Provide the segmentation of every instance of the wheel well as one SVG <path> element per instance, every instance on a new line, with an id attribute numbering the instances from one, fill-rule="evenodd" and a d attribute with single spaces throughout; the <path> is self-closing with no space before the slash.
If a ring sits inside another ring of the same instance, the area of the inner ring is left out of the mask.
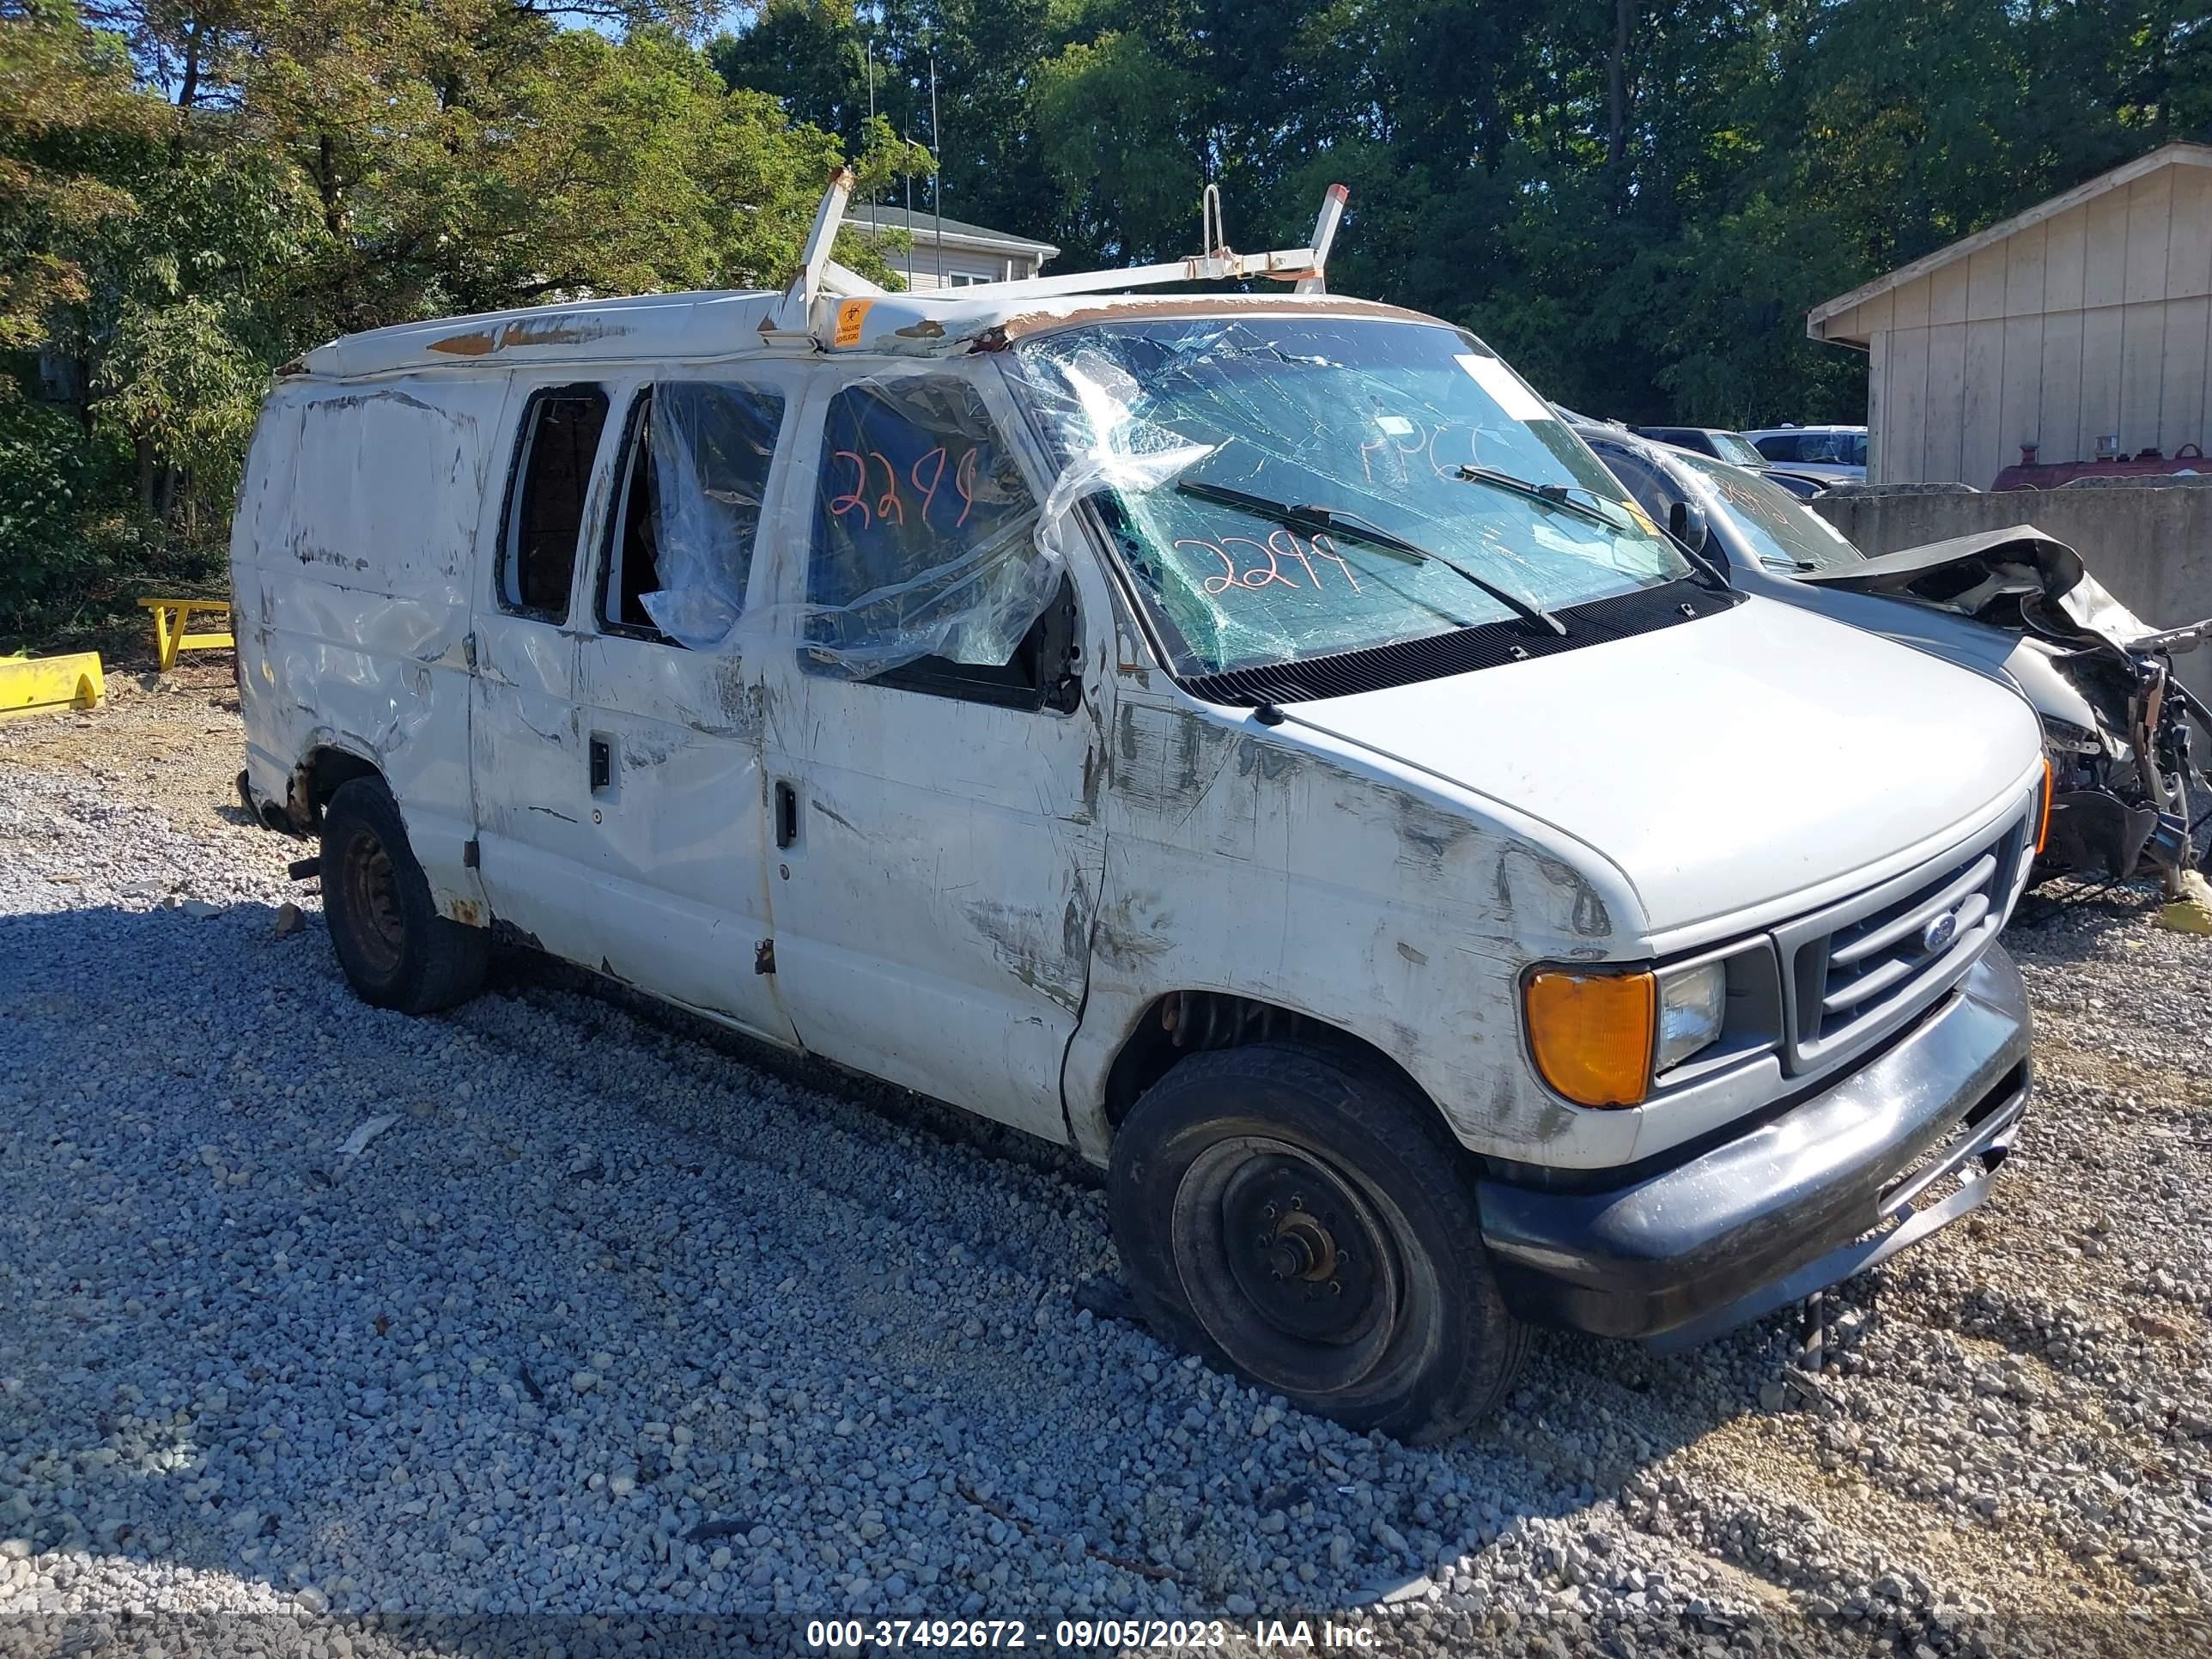
<path id="1" fill-rule="evenodd" d="M 289 815 L 303 828 L 313 828 L 319 822 L 323 810 L 341 786 L 356 778 L 381 776 L 378 767 L 354 752 L 327 744 L 313 750 L 294 771 Z"/>
<path id="2" fill-rule="evenodd" d="M 1109 1123 L 1118 1127 L 1143 1094 L 1187 1054 L 1265 1041 L 1290 1040 L 1343 1054 L 1357 1054 L 1392 1071 L 1416 1098 L 1429 1100 L 1428 1093 L 1394 1057 L 1361 1037 L 1305 1014 L 1229 993 L 1179 991 L 1166 994 L 1146 1009 L 1114 1060 L 1106 1079 L 1104 1103 Z"/>

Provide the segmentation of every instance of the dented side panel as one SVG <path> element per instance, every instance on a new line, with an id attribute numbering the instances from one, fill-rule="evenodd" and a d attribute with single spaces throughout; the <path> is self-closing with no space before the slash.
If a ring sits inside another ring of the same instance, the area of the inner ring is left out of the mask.
<path id="1" fill-rule="evenodd" d="M 578 793 L 588 821 L 586 885 L 594 896 L 598 957 L 592 965 L 782 1044 L 795 1045 L 798 1036 L 781 1003 L 778 975 L 756 971 L 757 952 L 775 931 L 767 889 L 768 789 L 763 752 L 763 698 L 757 666 L 749 657 L 609 631 L 592 621 L 580 641 Z M 578 618 L 593 618 L 609 582 L 607 556 L 616 507 L 611 487 L 604 492 L 579 578 Z M 710 379 L 779 392 L 788 404 L 799 397 L 798 376 L 770 365 L 718 370 Z M 647 388 L 641 380 L 618 387 L 603 459 L 611 484 L 623 461 L 618 451 L 631 406 Z M 664 520 L 660 577 L 669 580 L 672 547 L 693 537 L 669 533 Z M 594 744 L 605 765 L 605 782 L 592 784 L 587 771 Z M 665 397 L 655 404 L 654 445 L 659 446 Z M 663 469 L 663 509 L 673 490 Z M 728 602 L 743 606 L 749 596 L 733 591 Z"/>
<path id="2" fill-rule="evenodd" d="M 463 854 L 472 831 L 468 743 L 468 584 L 490 448 L 505 384 L 395 378 L 372 386 L 288 386 L 275 395 L 260 426 L 233 542 L 240 604 L 233 615 L 246 681 L 250 780 L 258 794 L 275 801 L 290 799 L 292 775 L 320 745 L 344 749 L 378 768 L 400 802 L 434 897 L 450 915 L 482 903 L 483 893 Z"/>
<path id="3" fill-rule="evenodd" d="M 1312 732 L 1264 726 L 1249 715 L 1184 703 L 1126 681 L 1120 689 L 1102 804 L 1109 850 L 1086 1018 L 1070 1055 L 1067 1085 L 1078 1145 L 1103 1158 L 1111 1133 L 1097 1110 L 1114 1054 L 1156 999 L 1171 989 L 1220 990 L 1271 1002 L 1362 1038 L 1392 1056 L 1432 1096 L 1459 1139 L 1476 1150 L 1558 1164 L 1606 1164 L 1633 1156 L 1634 1114 L 1589 1113 L 1565 1105 L 1538 1085 L 1522 1054 L 1516 1004 L 1519 975 L 1534 960 L 1602 960 L 1632 948 L 1644 919 L 1630 888 L 1546 830 L 1432 779 L 1394 769 Z"/>
<path id="4" fill-rule="evenodd" d="M 1103 772 L 1096 763 L 1110 722 L 1110 611 L 1097 568 L 1083 558 L 1067 565 L 1077 592 L 1083 666 L 1082 703 L 1073 713 L 1000 707 L 803 669 L 797 638 L 757 653 L 765 682 L 765 753 L 769 781 L 793 790 L 793 844 L 769 850 L 777 982 L 804 1045 L 847 1064 L 1060 1141 L 1067 1138 L 1060 1086 L 1061 1063 L 1083 1008 L 1105 844 L 1096 802 Z M 773 507 L 779 531 L 763 545 L 788 614 L 801 614 L 824 416 L 842 377 L 823 374 L 798 412 Z M 1018 428 L 994 391 L 987 398 L 1000 430 L 1018 447 Z M 1037 501 L 1048 494 L 1035 455 L 1022 455 L 1025 477 Z"/>

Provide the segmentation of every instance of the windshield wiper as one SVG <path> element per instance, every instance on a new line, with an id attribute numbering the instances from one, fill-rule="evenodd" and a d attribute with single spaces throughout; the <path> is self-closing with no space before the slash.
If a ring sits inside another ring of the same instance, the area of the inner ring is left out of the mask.
<path id="1" fill-rule="evenodd" d="M 1512 611 L 1522 620 L 1563 636 L 1569 631 L 1559 619 L 1534 602 L 1473 572 L 1455 561 L 1396 535 L 1355 513 L 1316 505 L 1285 502 L 1228 486 L 1184 478 L 1175 484 L 1178 492 L 1198 499 L 1246 509 L 1290 527 L 1346 535 L 1419 562 L 1441 565 Z"/>
<path id="2" fill-rule="evenodd" d="M 1455 476 L 1461 481 L 1483 483 L 1571 514 L 1613 531 L 1632 528 L 1631 521 L 1616 518 L 1602 508 L 1575 500 L 1570 492 L 1576 489 L 1596 496 L 1587 486 L 1535 483 L 1496 469 L 1463 464 L 1455 469 Z"/>

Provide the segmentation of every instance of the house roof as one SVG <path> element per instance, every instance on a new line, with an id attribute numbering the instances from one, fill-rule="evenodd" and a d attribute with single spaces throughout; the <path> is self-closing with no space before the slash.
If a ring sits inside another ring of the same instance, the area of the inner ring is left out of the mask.
<path id="1" fill-rule="evenodd" d="M 2170 143 L 1890 272 L 1847 293 L 1816 306 L 1808 313 L 1807 333 L 1815 339 L 1844 338 L 1828 335 L 1825 323 L 1904 284 L 1961 259 L 2026 229 L 2168 166 L 2212 167 L 2212 146 L 2187 143 Z"/>
<path id="2" fill-rule="evenodd" d="M 850 210 L 847 222 L 863 230 L 911 229 L 916 246 L 930 246 L 939 240 L 940 225 L 942 245 L 994 252 L 1018 252 L 1035 256 L 1041 263 L 1061 252 L 1056 246 L 949 216 L 939 219 L 934 213 L 917 209 L 909 217 L 903 206 L 862 205 Z"/>

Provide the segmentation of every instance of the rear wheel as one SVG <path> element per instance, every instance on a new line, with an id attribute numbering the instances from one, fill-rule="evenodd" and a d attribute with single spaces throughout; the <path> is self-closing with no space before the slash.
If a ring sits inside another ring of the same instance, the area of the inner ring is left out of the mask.
<path id="1" fill-rule="evenodd" d="M 1422 1102 L 1387 1067 L 1346 1055 L 1285 1045 L 1260 1044 L 1194 1056 L 1181 1062 L 1139 1100 L 1115 1139 L 1109 1194 L 1114 1229 L 1135 1297 L 1154 1328 L 1208 1360 L 1319 1414 L 1413 1441 L 1442 1438 L 1491 1409 L 1506 1389 L 1525 1354 L 1529 1334 L 1504 1308 L 1487 1261 L 1462 1158 Z"/>
<path id="2" fill-rule="evenodd" d="M 320 866 L 325 913 L 336 955 L 355 992 L 370 1004 L 418 1015 L 453 1006 L 472 997 L 482 983 L 489 957 L 489 936 L 482 930 L 464 926 L 438 914 L 420 864 L 412 854 L 398 807 L 381 780 L 366 776 L 348 781 L 336 791 L 322 817 Z"/>

